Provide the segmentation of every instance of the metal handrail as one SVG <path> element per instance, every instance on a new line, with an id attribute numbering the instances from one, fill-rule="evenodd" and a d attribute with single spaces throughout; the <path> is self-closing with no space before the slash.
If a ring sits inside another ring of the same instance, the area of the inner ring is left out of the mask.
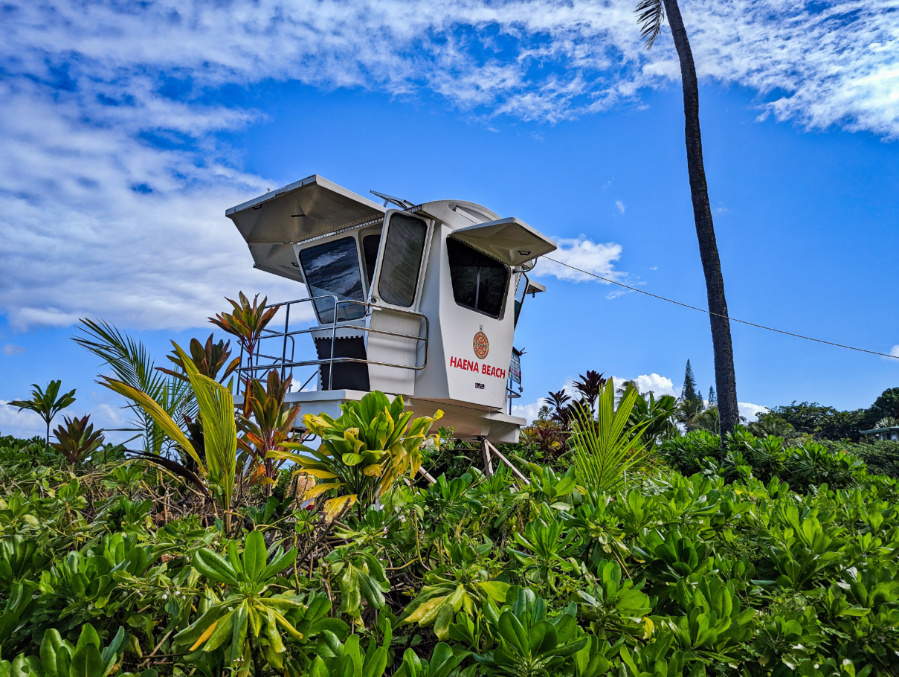
<path id="1" fill-rule="evenodd" d="M 244 351 L 241 347 L 241 364 L 238 368 L 238 382 L 242 374 L 252 374 L 258 371 L 280 368 L 282 380 L 288 368 L 317 365 L 320 367 L 325 364 L 329 364 L 328 390 L 333 389 L 333 364 L 338 363 L 359 363 L 420 371 L 428 365 L 429 320 L 424 314 L 412 311 L 382 307 L 370 302 L 359 301 L 351 299 L 340 299 L 334 294 L 322 295 L 268 305 L 278 308 L 285 307 L 285 320 L 283 333 L 266 327 L 261 331 L 260 341 L 278 338 L 283 338 L 281 357 L 264 353 L 259 350 L 253 355 L 255 364 L 243 365 Z M 421 365 L 407 365 L 383 362 L 360 358 L 338 357 L 334 355 L 338 329 L 372 333 L 424 342 L 424 357 Z M 346 323 L 355 320 L 338 320 L 338 310 L 341 305 L 359 305 L 365 308 L 365 317 L 375 311 L 382 312 L 387 310 L 417 318 L 420 326 L 424 320 L 424 335 L 414 335 Z M 289 327 L 291 306 L 300 303 L 311 303 L 324 299 L 330 299 L 334 302 L 332 322 L 314 327 L 291 331 Z M 295 361 L 296 342 L 295 337 L 302 334 L 327 332 L 330 328 L 331 335 L 331 353 L 328 359 L 305 360 Z M 288 359 L 287 340 L 291 341 L 290 358 Z M 306 386 L 315 377 L 314 373 L 302 387 Z M 260 358 L 272 361 L 260 364 Z"/>

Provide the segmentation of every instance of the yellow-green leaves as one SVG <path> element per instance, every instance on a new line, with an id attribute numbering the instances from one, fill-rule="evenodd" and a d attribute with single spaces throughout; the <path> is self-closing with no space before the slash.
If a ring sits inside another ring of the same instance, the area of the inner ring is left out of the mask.
<path id="1" fill-rule="evenodd" d="M 296 548 L 284 553 L 282 548 L 273 546 L 267 550 L 262 532 L 253 531 L 246 537 L 242 553 L 238 554 L 236 542 L 229 542 L 226 557 L 204 547 L 198 550 L 191 565 L 210 582 L 226 586 L 226 593 L 222 601 L 216 601 L 191 625 L 176 635 L 175 642 L 191 651 L 210 652 L 227 645 L 226 658 L 233 665 L 247 666 L 249 657 L 249 636 L 265 650 L 267 657 L 275 663 L 283 663 L 283 655 L 286 649 L 280 633 L 285 630 L 291 637 L 302 640 L 303 636 L 285 615 L 293 610 L 302 609 L 299 599 L 290 594 L 272 595 L 269 588 L 273 578 L 287 567 L 294 565 L 296 558 Z"/>
<path id="2" fill-rule="evenodd" d="M 354 505 L 358 499 L 357 494 L 353 494 L 332 498 L 326 501 L 323 508 L 326 519 L 332 520 Z"/>
<path id="3" fill-rule="evenodd" d="M 392 488 L 401 476 L 414 476 L 421 464 L 421 446 L 426 440 L 432 423 L 443 415 L 439 410 L 433 417 L 421 417 L 412 421 L 412 412 L 404 412 L 405 404 L 400 396 L 390 401 L 382 392 L 371 392 L 358 401 L 342 404 L 342 415 L 336 419 L 324 414 L 304 416 L 304 426 L 322 441 L 317 450 L 298 444 L 285 444 L 288 448 L 300 453 L 276 452 L 269 457 L 294 461 L 300 470 L 323 481 L 308 489 L 303 498 L 310 500 L 332 490 L 337 494 L 324 503 L 326 519 L 334 519 L 353 506 L 362 511 Z"/>
<path id="4" fill-rule="evenodd" d="M 330 553 L 325 560 L 341 592 L 341 611 L 351 616 L 357 624 L 362 625 L 361 616 L 363 599 L 369 608 L 380 609 L 385 605 L 384 593 L 391 589 L 382 565 L 374 555 L 368 552 L 354 551 L 350 548 L 339 548 Z"/>
<path id="5" fill-rule="evenodd" d="M 230 524 L 230 508 L 235 486 L 237 438 L 233 397 L 227 387 L 201 374 L 189 357 L 178 345 L 173 342 L 174 349 L 181 360 L 197 401 L 203 430 L 205 463 L 185 433 L 160 405 L 147 394 L 123 382 L 104 377 L 103 385 L 136 402 L 160 427 L 170 438 L 190 456 L 197 465 L 200 475 L 217 489 L 225 515 L 226 532 Z"/>
<path id="6" fill-rule="evenodd" d="M 443 640 L 448 639 L 449 627 L 455 613 L 463 609 L 467 615 L 473 615 L 476 609 L 488 598 L 496 602 L 504 602 L 510 585 L 500 581 L 482 581 L 468 584 L 460 582 L 445 580 L 435 584 L 423 587 L 418 598 L 407 607 L 406 613 L 402 619 L 404 623 L 416 623 L 421 627 L 433 626 L 438 639 Z"/>

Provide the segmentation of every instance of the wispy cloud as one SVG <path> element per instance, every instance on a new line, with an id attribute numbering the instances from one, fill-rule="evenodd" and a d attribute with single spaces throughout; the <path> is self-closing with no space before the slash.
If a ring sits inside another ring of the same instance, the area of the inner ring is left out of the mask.
<path id="1" fill-rule="evenodd" d="M 201 1 L 140 3 L 12 0 L 3 6 L 4 39 L 0 44 L 0 135 L 5 141 L 0 160 L 0 235 L 5 275 L 0 307 L 15 328 L 69 324 L 83 314 L 101 316 L 134 327 L 184 327 L 197 325 L 240 287 L 258 289 L 279 297 L 293 293 L 290 284 L 251 269 L 247 253 L 221 214 L 222 208 L 262 191 L 273 182 L 243 173 L 219 135 L 264 120 L 264 113 L 234 104 L 219 94 L 226 85 L 246 86 L 278 79 L 328 88 L 363 88 L 411 98 L 426 89 L 482 119 L 509 117 L 553 123 L 622 105 L 639 106 L 642 91 L 678 82 L 676 57 L 667 35 L 649 52 L 639 42 L 631 0 L 530 0 L 411 3 L 404 0 L 320 1 L 306 7 L 274 0 L 235 0 L 224 6 Z M 755 89 L 760 113 L 816 129 L 833 125 L 899 137 L 899 56 L 895 0 L 812 2 L 694 0 L 683 7 L 700 76 Z M 621 247 L 581 240 L 568 243 L 559 255 L 612 278 Z M 582 279 L 568 272 L 543 270 L 569 280 Z"/>
<path id="2" fill-rule="evenodd" d="M 88 84 L 109 103 L 107 115 L 115 118 L 115 108 L 143 108 L 165 128 L 192 134 L 241 121 L 248 113 L 211 106 L 197 128 L 196 106 L 183 103 L 201 89 L 229 83 L 247 84 L 273 78 L 331 87 L 368 87 L 405 95 L 425 86 L 462 106 L 529 119 L 559 120 L 639 98 L 641 88 L 663 85 L 679 78 L 675 53 L 667 34 L 648 52 L 641 47 L 631 0 L 609 0 L 599 3 L 582 0 L 515 0 L 486 4 L 479 1 L 412 3 L 402 0 L 320 1 L 307 8 L 276 0 L 236 0 L 224 7 L 202 1 L 133 3 L 60 1 L 27 3 L 21 0 L 6 4 L 4 47 L 8 71 L 83 88 Z M 899 78 L 895 45 L 899 34 L 894 0 L 833 0 L 827 2 L 768 0 L 693 0 L 682 8 L 700 75 L 753 88 L 762 94 L 761 111 L 816 128 L 837 124 L 894 136 L 899 129 L 895 95 Z M 161 73 L 178 83 L 177 97 L 165 96 L 158 79 Z"/>
<path id="3" fill-rule="evenodd" d="M 620 200 L 616 200 L 615 205 L 620 214 L 624 214 L 626 210 L 626 207 L 624 203 Z"/>
<path id="4" fill-rule="evenodd" d="M 27 352 L 25 347 L 13 344 L 5 344 L 3 347 L 3 351 L 4 355 L 8 356 L 12 356 Z"/>

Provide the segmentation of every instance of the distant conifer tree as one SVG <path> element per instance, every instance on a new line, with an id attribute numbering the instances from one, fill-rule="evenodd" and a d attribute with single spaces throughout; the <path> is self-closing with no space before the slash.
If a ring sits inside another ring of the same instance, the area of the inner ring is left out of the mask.
<path id="1" fill-rule="evenodd" d="M 710 386 L 708 397 L 708 407 L 717 406 L 717 396 L 715 392 L 714 386 Z"/>
<path id="2" fill-rule="evenodd" d="M 686 368 L 683 387 L 681 396 L 681 400 L 685 402 L 693 402 L 702 404 L 702 399 L 697 390 L 696 382 L 690 362 L 689 358 L 686 364 Z"/>

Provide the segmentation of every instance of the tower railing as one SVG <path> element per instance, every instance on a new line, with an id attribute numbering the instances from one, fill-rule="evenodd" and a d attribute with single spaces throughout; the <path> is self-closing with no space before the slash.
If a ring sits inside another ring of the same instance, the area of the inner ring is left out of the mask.
<path id="1" fill-rule="evenodd" d="M 331 293 L 318 296 L 266 305 L 285 310 L 283 330 L 264 329 L 254 354 L 250 360 L 241 346 L 236 388 L 249 376 L 258 378 L 259 372 L 266 373 L 274 369 L 279 370 L 282 381 L 295 368 L 312 366 L 316 367 L 312 374 L 299 389 L 303 390 L 320 373 L 323 366 L 328 365 L 327 391 L 332 389 L 335 364 L 356 363 L 420 371 L 426 367 L 428 358 L 429 324 L 428 318 L 421 313 L 392 308 L 388 309 L 373 303 L 339 298 Z M 336 356 L 335 349 L 338 332 L 355 331 L 392 337 L 416 342 L 416 364 L 402 364 L 371 360 L 364 358 Z M 362 317 L 367 317 L 376 312 L 389 312 L 393 314 L 406 315 L 419 320 L 419 330 L 417 334 L 409 334 L 374 328 L 357 323 L 353 320 L 338 320 L 338 308 L 351 305 L 360 306 L 364 309 Z M 320 300 L 332 300 L 333 307 L 332 321 L 301 329 L 290 329 L 291 309 L 305 303 L 313 303 Z M 330 356 L 323 359 L 297 359 L 296 336 L 307 334 L 325 334 L 330 333 Z M 418 350 L 418 345 L 423 343 L 424 351 Z M 423 357 L 419 360 L 420 351 Z"/>

